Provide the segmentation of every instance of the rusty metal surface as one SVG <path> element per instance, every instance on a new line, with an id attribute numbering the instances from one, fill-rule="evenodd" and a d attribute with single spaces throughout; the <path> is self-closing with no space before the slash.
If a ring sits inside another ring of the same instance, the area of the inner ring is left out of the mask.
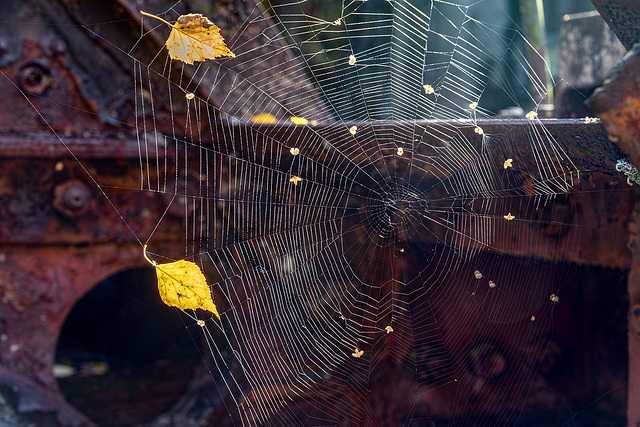
<path id="1" fill-rule="evenodd" d="M 58 159 L 75 157 L 81 159 L 137 159 L 140 154 L 141 145 L 139 141 L 130 139 L 123 134 L 111 133 L 87 133 L 82 137 L 75 136 L 71 137 L 66 136 L 61 140 L 51 133 L 40 132 L 17 135 L 0 135 L 0 152 L 4 158 L 12 157 L 16 158 L 21 157 Z M 150 158 L 164 157 L 165 149 L 160 152 L 150 151 L 148 154 Z M 164 144 L 165 139 L 163 135 L 160 139 Z"/>
<path id="2" fill-rule="evenodd" d="M 430 337 L 424 339 L 423 345 L 434 350 L 417 361 L 415 374 L 386 361 L 379 364 L 368 383 L 366 399 L 354 392 L 344 392 L 350 388 L 347 382 L 335 381 L 325 390 L 308 390 L 299 394 L 271 419 L 274 425 L 296 425 L 301 420 L 332 417 L 341 421 L 338 425 L 355 426 L 402 425 L 397 416 L 408 396 L 425 407 L 412 415 L 418 419 L 422 417 L 437 426 L 462 425 L 502 425 L 499 417 L 474 424 L 472 415 L 460 420 L 447 420 L 445 415 L 458 404 L 465 406 L 481 394 L 496 395 L 489 407 L 505 406 L 504 395 L 512 392 L 508 385 L 514 371 L 497 381 L 487 381 L 486 366 L 476 366 L 469 375 L 476 384 L 475 393 L 457 395 L 453 384 L 428 389 L 429 384 L 437 384 L 447 361 L 442 359 L 443 352 L 459 346 L 454 355 L 464 361 L 468 353 L 473 355 L 495 353 L 500 359 L 506 355 L 508 361 L 528 359 L 514 375 L 525 378 L 533 365 L 539 373 L 536 382 L 527 388 L 526 397 L 509 395 L 523 403 L 515 409 L 521 425 L 532 426 L 562 425 L 567 420 L 560 415 L 567 403 L 574 400 L 585 389 L 598 390 L 597 395 L 604 396 L 605 404 L 622 409 L 626 396 L 624 387 L 612 391 L 609 385 L 612 378 L 623 382 L 619 368 L 626 365 L 624 336 L 626 307 L 612 297 L 615 292 L 611 280 L 616 274 L 604 275 L 596 270 L 577 270 L 575 277 L 568 283 L 565 296 L 576 303 L 557 306 L 553 322 L 554 338 L 549 342 L 542 336 L 523 341 L 531 322 L 524 318 L 514 324 L 512 337 L 517 343 L 505 341 L 498 331 L 487 334 L 481 323 L 471 327 L 463 320 L 442 331 L 445 343 Z M 208 381 L 206 372 L 202 371 L 178 405 L 179 410 L 171 414 L 174 425 L 183 425 L 189 420 L 197 419 L 207 426 L 234 426 L 226 405 L 233 405 L 233 398 L 225 390 Z M 547 410 L 559 412 L 555 421 L 540 422 L 537 418 Z M 489 341 L 467 347 L 468 336 L 485 336 Z M 206 396 L 211 398 L 206 409 L 200 406 L 193 396 Z M 399 359 L 412 350 L 399 344 L 395 354 Z M 575 425 L 588 425 L 589 419 L 577 417 Z M 623 351 L 613 358 L 611 349 L 622 347 Z M 228 369 L 234 372 L 242 369 L 236 364 L 229 364 Z M 603 419 L 618 426 L 609 412 Z M 257 390 L 267 398 L 272 389 Z M 586 301 L 579 297 L 586 291 L 591 297 Z M 585 352 L 584 348 L 601 348 L 596 352 Z M 483 412 L 479 402 L 474 408 L 479 413 Z M 159 427 L 163 425 L 160 420 L 151 425 Z M 325 412 L 319 413 L 319 408 L 330 408 Z M 457 381 L 469 380 L 462 375 Z"/>
<path id="3" fill-rule="evenodd" d="M 26 158 L 8 158 L 0 155 L 3 172 L 0 178 L 0 334 L 3 343 L 0 349 L 0 366 L 24 380 L 14 390 L 19 416 L 39 418 L 56 406 L 60 425 L 89 425 L 59 397 L 52 372 L 58 335 L 69 311 L 82 295 L 100 281 L 124 269 L 145 266 L 137 243 L 128 227 L 91 182 L 75 160 Z M 109 182 L 119 188 L 110 191 L 109 197 L 118 203 L 127 224 L 150 233 L 158 221 L 157 213 L 165 210 L 171 200 L 159 193 L 140 199 L 138 191 L 127 190 L 126 186 L 139 186 L 139 161 L 114 160 L 102 161 L 94 160 L 83 163 L 94 177 Z M 159 241 L 175 248 L 176 236 L 181 235 L 184 208 L 177 208 L 180 215 L 166 215 Z M 0 375 L 0 384 L 13 384 L 17 381 L 6 375 Z M 55 425 L 52 423 L 36 422 L 35 425 Z"/>
<path id="4" fill-rule="evenodd" d="M 634 44 L 640 42 L 640 28 L 637 23 L 640 22 L 640 3 L 635 0 L 591 0 L 592 3 L 605 20 L 609 26 L 616 34 L 618 38 L 627 49 L 631 49 Z"/>
<path id="5" fill-rule="evenodd" d="M 589 107 L 598 114 L 611 138 L 629 158 L 635 166 L 640 164 L 640 45 L 636 45 L 613 69 L 602 87 L 596 90 L 588 101 Z"/>
<path id="6" fill-rule="evenodd" d="M 128 229 L 59 140 L 48 141 L 62 157 L 51 159 L 37 153 L 31 158 L 23 146 L 19 157 L 14 157 L 16 148 L 9 143 L 7 153 L 0 153 L 0 164 L 5 172 L 0 180 L 0 240 L 1 322 L 4 339 L 8 344 L 0 354 L 0 363 L 12 372 L 30 380 L 45 393 L 56 393 L 56 386 L 51 371 L 57 335 L 67 314 L 75 302 L 98 281 L 123 269 L 144 265 L 139 246 Z M 579 228 L 564 230 L 549 230 L 532 227 L 527 233 L 512 236 L 512 246 L 498 247 L 509 252 L 551 260 L 568 260 L 578 263 L 626 268 L 630 262 L 624 239 L 610 239 L 626 233 L 626 212 L 631 210 L 636 194 L 632 191 L 621 192 L 624 197 L 610 198 L 608 190 L 625 184 L 624 177 L 612 178 L 612 170 L 619 154 L 606 138 L 601 126 L 568 120 L 547 122 L 547 128 L 554 132 L 559 143 L 580 161 L 580 168 L 588 171 L 580 179 L 577 200 L 557 201 L 565 204 L 566 210 L 557 210 L 562 217 L 554 218 L 564 224 L 571 224 L 566 212 L 579 214 Z M 82 163 L 105 189 L 129 225 L 146 237 L 170 202 L 161 193 L 140 193 L 139 161 L 137 151 L 132 149 L 124 154 L 118 151 L 100 152 L 97 159 L 83 158 Z M 217 129 L 229 139 L 257 131 L 256 139 L 267 145 L 276 134 L 279 140 L 297 140 L 310 130 L 299 127 L 255 127 L 239 125 Z M 185 247 L 175 239 L 182 234 L 183 206 L 167 217 L 153 240 L 166 242 L 162 253 L 169 254 L 173 248 Z M 527 121 L 481 123 L 487 132 L 504 133 L 517 145 L 526 143 Z M 203 419 L 229 420 L 224 404 L 219 405 L 213 414 L 200 407 Z M 192 387 L 200 393 L 213 394 L 206 370 Z M 570 318 L 583 318 L 588 314 L 582 312 L 558 317 L 570 337 Z M 315 133 L 328 134 L 338 131 L 334 125 L 319 125 L 314 128 Z M 574 240 L 580 234 L 590 245 L 562 245 L 562 239 Z M 514 343 L 501 343 L 501 348 L 512 357 L 515 352 Z M 449 331 L 453 348 L 461 336 L 459 327 L 455 333 Z M 521 245 L 520 241 L 540 241 L 540 248 Z M 558 242 L 556 252 L 548 250 L 547 238 Z M 384 387 L 372 394 L 373 401 L 384 396 Z M 450 124 L 429 123 L 432 132 Z M 398 124 L 380 124 L 380 134 Z M 182 411 L 187 407 L 198 413 L 191 405 L 196 404 L 186 398 Z M 408 388 L 414 380 L 408 377 L 402 380 Z M 464 129 L 464 133 L 473 139 L 473 129 Z M 12 139 L 14 143 L 30 145 L 26 140 Z M 396 377 L 391 370 L 381 376 Z M 66 419 L 60 425 L 75 425 Z M 176 154 L 167 151 L 169 161 Z M 41 147 L 36 139 L 33 147 Z M 83 154 L 90 158 L 90 150 Z M 474 335 L 474 329 L 465 333 Z"/>
<path id="7" fill-rule="evenodd" d="M 611 138 L 629 158 L 634 165 L 640 165 L 640 44 L 636 44 L 620 63 L 615 66 L 604 85 L 595 92 L 588 102 L 589 106 L 599 115 Z M 636 203 L 629 227 L 629 246 L 631 253 L 631 268 L 628 285 L 629 300 L 630 304 L 628 346 L 630 359 L 629 364 L 628 405 L 628 425 L 633 426 L 640 425 L 640 357 L 640 293 L 640 209 Z"/>
<path id="8" fill-rule="evenodd" d="M 119 212 L 115 211 L 80 165 L 75 160 L 35 159 L 20 159 L 0 158 L 4 172 L 0 180 L 0 243 L 4 245 L 55 245 L 95 244 L 113 242 L 130 242 L 134 238 L 127 224 L 144 235 L 150 232 L 157 221 L 158 212 L 165 212 L 171 199 L 164 194 L 148 192 L 145 196 L 140 197 L 139 161 L 88 161 L 83 164 L 95 179 L 100 181 L 110 199 L 117 203 Z M 179 217 L 168 215 L 166 224 L 167 236 L 180 233 L 183 211 L 176 207 Z M 176 206 L 182 202 L 175 200 Z M 120 215 L 127 221 L 126 225 Z M 110 185 L 117 189 L 109 189 Z"/>
<path id="9" fill-rule="evenodd" d="M 577 183 L 581 201 L 569 208 L 580 213 L 580 227 L 569 227 L 566 237 L 568 241 L 578 239 L 586 232 L 594 239 L 605 244 L 608 232 L 602 232 L 602 226 L 618 235 L 625 233 L 625 216 L 620 212 L 630 212 L 634 195 L 612 199 L 603 196 L 606 190 L 618 184 L 611 177 L 616 175 L 615 164 L 623 156 L 608 139 L 601 124 L 585 124 L 583 120 L 553 120 L 544 120 L 545 128 L 574 162 L 576 167 L 583 172 Z M 4 227 L 0 231 L 0 240 L 7 242 L 26 243 L 43 234 L 41 243 L 46 243 L 49 235 L 54 240 L 65 234 L 65 228 L 57 225 L 56 216 L 65 211 L 87 211 L 87 206 L 69 207 L 60 206 L 61 193 L 70 180 L 79 182 L 86 190 L 78 189 L 85 205 L 93 204 L 89 212 L 100 212 L 112 210 L 81 167 L 73 160 L 60 163 L 54 161 L 39 162 L 6 159 L 5 170 L 29 170 L 40 179 L 29 183 L 15 177 L 7 177 L 4 181 L 5 187 L 1 194 L 17 196 L 23 201 L 19 211 L 30 210 L 39 212 L 38 227 L 33 230 L 26 226 L 23 215 L 7 215 Z M 77 158 L 105 159 L 101 162 L 86 163 L 90 172 L 105 187 L 117 186 L 128 188 L 131 200 L 136 198 L 134 190 L 140 186 L 139 178 L 133 178 L 140 168 L 136 164 L 141 151 L 141 143 L 136 140 L 102 139 L 89 137 L 85 142 L 78 138 L 60 140 L 54 136 L 41 134 L 30 138 L 0 137 L 1 155 L 6 158 L 19 156 L 71 158 L 69 147 Z M 218 126 L 213 133 L 220 140 L 215 144 L 236 156 L 250 158 L 252 154 L 238 147 L 226 146 L 224 142 L 252 135 L 251 139 L 257 141 L 250 149 L 256 152 L 278 150 L 273 142 L 293 144 L 302 139 L 309 141 L 348 132 L 344 125 L 319 125 L 308 128 L 293 126 Z M 606 251 L 595 251 L 583 246 L 570 246 L 556 245 L 551 251 L 543 240 L 538 248 L 521 244 L 540 230 L 531 229 L 531 236 L 521 233 L 513 237 L 511 245 L 499 248 L 527 256 L 535 256 L 546 259 L 569 259 L 575 262 L 621 268 L 629 266 L 628 253 L 623 243 Z M 513 150 L 510 154 L 530 170 L 536 169 L 536 159 L 532 158 L 528 148 L 531 123 L 525 120 L 479 121 L 487 133 L 498 135 L 511 141 Z M 80 220 L 73 241 L 77 243 L 84 237 L 87 241 L 99 242 L 125 238 L 129 231 L 113 213 L 111 232 L 107 234 L 98 231 L 100 221 L 91 215 Z M 438 134 L 452 128 L 454 123 L 438 122 L 417 122 L 418 126 L 427 130 L 422 138 L 429 138 L 429 133 Z M 382 122 L 374 126 L 377 135 L 400 136 L 404 127 L 400 124 Z M 122 168 L 109 162 L 109 159 L 132 159 L 129 169 L 115 180 L 101 178 L 101 171 L 110 177 L 114 174 L 110 169 L 122 173 Z M 456 123 L 461 133 L 481 150 L 481 139 L 474 133 L 472 124 Z M 51 195 L 36 198 L 51 201 L 54 210 L 48 218 L 45 213 L 51 209 L 43 209 L 28 200 L 43 190 Z M 173 143 L 157 151 L 151 152 L 149 158 L 166 157 L 173 160 L 176 154 Z M 120 212 L 126 219 L 140 216 L 135 213 Z M 211 161 L 220 162 L 225 153 L 220 151 Z M 162 175 L 164 170 L 171 170 L 172 163 L 155 173 Z M 348 165 L 333 164 L 326 166 L 339 169 Z M 6 200 L 4 206 L 15 206 L 17 202 Z M 287 162 L 282 162 L 278 168 L 287 169 Z M 351 158 L 354 165 L 361 161 L 357 158 Z M 598 206 L 590 210 L 585 206 Z M 158 212 L 165 209 L 158 205 Z M 124 202 L 123 195 L 117 199 Z"/>
<path id="10" fill-rule="evenodd" d="M 132 256 L 120 258 L 129 251 L 112 244 L 110 248 L 99 246 L 84 249 L 51 247 L 32 248 L 3 246 L 0 273 L 2 280 L 1 308 L 3 345 L 0 354 L 1 365 L 15 375 L 23 377 L 32 387 L 20 387 L 15 390 L 19 401 L 32 399 L 32 407 L 29 411 L 19 405 L 16 410 L 23 415 L 30 412 L 49 412 L 51 408 L 44 396 L 57 395 L 57 386 L 52 374 L 57 337 L 67 314 L 74 302 L 92 286 L 95 279 L 103 279 L 119 270 L 124 265 L 131 265 Z M 72 414 L 62 418 L 62 414 L 71 412 L 65 404 L 56 408 L 59 414 L 60 425 L 83 425 L 83 419 Z M 104 262 L 110 258 L 112 262 Z"/>

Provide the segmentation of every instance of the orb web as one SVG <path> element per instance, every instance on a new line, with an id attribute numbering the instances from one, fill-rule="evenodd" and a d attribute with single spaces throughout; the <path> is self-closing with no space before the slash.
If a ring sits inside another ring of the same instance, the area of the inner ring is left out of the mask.
<path id="1" fill-rule="evenodd" d="M 534 72 L 523 34 L 485 2 L 347 1 L 320 11 L 300 1 L 258 4 L 226 39 L 236 56 L 187 66 L 159 55 L 146 62 L 133 58 L 141 191 L 168 194 L 168 208 L 184 211 L 184 256 L 199 263 L 207 274 L 221 321 L 190 313 L 204 334 L 210 351 L 210 370 L 233 425 L 405 425 L 449 419 L 461 425 L 473 423 L 475 414 L 508 414 L 505 421 L 515 423 L 531 402 L 540 373 L 539 355 L 547 349 L 555 299 L 574 270 L 567 264 L 554 261 L 557 254 L 575 252 L 580 234 L 576 212 L 570 209 L 581 169 L 546 129 L 535 111 L 548 93 L 543 79 Z M 521 108 L 520 124 L 488 121 L 506 106 Z M 555 221 L 558 201 L 571 212 Z M 526 134 L 526 145 L 512 136 L 515 127 Z M 172 18 L 183 4 L 179 3 L 165 15 Z M 153 248 L 153 233 L 146 243 Z"/>

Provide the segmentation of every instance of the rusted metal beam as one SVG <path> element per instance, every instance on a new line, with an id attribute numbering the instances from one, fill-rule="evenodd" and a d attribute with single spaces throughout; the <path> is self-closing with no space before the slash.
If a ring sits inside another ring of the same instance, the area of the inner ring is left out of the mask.
<path id="1" fill-rule="evenodd" d="M 598 114 L 612 139 L 629 158 L 634 165 L 640 165 L 640 44 L 636 44 L 623 60 L 614 67 L 604 85 L 595 92 L 588 102 L 589 106 Z M 631 253 L 631 270 L 629 275 L 628 288 L 630 306 L 628 343 L 629 351 L 628 426 L 640 426 L 640 356 L 640 297 L 640 200 L 633 211 L 629 228 L 629 246 Z M 640 8 L 636 2 L 636 8 Z"/>
<path id="2" fill-rule="evenodd" d="M 584 119 L 543 120 L 544 129 L 582 174 L 576 181 L 577 198 L 575 203 L 566 201 L 565 211 L 572 211 L 571 218 L 554 218 L 558 222 L 567 224 L 567 234 L 562 237 L 570 241 L 580 241 L 581 236 L 591 241 L 597 241 L 611 249 L 606 251 L 594 250 L 592 246 L 554 244 L 550 247 L 546 241 L 534 239 L 535 235 L 545 231 L 532 229 L 513 236 L 511 245 L 508 238 L 495 242 L 499 249 L 515 254 L 538 257 L 549 260 L 570 260 L 574 262 L 622 268 L 628 268 L 629 258 L 624 237 L 611 241 L 609 232 L 619 236 L 626 236 L 627 217 L 620 212 L 631 212 L 635 195 L 633 190 L 621 192 L 615 200 L 616 207 L 612 209 L 612 200 L 606 194 L 606 188 L 624 183 L 623 189 L 628 187 L 623 176 L 619 181 L 611 178 L 619 174 L 615 171 L 616 161 L 625 157 L 609 140 L 601 124 L 585 123 Z M 330 156 L 332 149 L 322 144 L 322 140 L 341 141 L 352 141 L 348 129 L 351 124 L 330 124 L 305 127 L 265 125 L 246 128 L 241 126 L 227 130 L 229 141 L 245 139 L 253 143 L 236 147 L 233 155 L 250 160 L 255 153 L 281 151 L 280 143 L 286 147 L 301 146 L 305 155 L 322 163 L 324 159 L 331 159 L 331 170 L 348 170 L 358 165 L 369 173 L 353 178 L 364 188 L 375 188 L 376 183 L 372 181 L 377 170 L 383 176 L 402 176 L 402 171 L 418 166 L 425 170 L 430 168 L 428 156 L 419 157 L 408 148 L 400 160 L 395 153 L 399 141 L 409 141 L 404 147 L 410 147 L 413 139 L 432 144 L 445 146 L 443 140 L 455 133 L 467 139 L 475 147 L 477 156 L 482 152 L 483 138 L 474 132 L 475 123 L 459 121 L 455 122 L 429 122 L 407 123 L 377 122 L 371 126 L 360 122 L 358 132 L 371 132 L 376 138 L 363 137 L 364 144 L 353 150 L 348 144 L 334 147 L 342 153 L 342 160 L 335 160 L 335 156 Z M 517 159 L 523 170 L 535 171 L 538 166 L 530 147 L 532 134 L 543 130 L 527 120 L 487 121 L 478 122 L 486 134 L 508 141 L 509 150 L 503 154 Z M 277 157 L 282 171 L 288 170 L 291 159 Z M 367 210 L 359 201 L 354 201 L 352 208 Z M 531 240 L 540 242 L 540 247 L 522 243 Z M 260 131 L 249 138 L 252 130 Z M 604 223 L 612 229 L 602 229 Z M 360 190 L 353 188 L 352 192 L 357 194 Z M 416 145 L 418 151 L 423 145 Z M 363 153 L 373 153 L 369 157 Z M 534 215 L 533 211 L 525 215 Z"/>
<path id="3" fill-rule="evenodd" d="M 67 158 L 75 156 L 79 159 L 138 159 L 145 142 L 114 135 L 89 134 L 82 137 L 66 137 L 60 139 L 50 132 L 15 135 L 0 135 L 0 158 L 35 158 L 58 159 Z M 158 152 L 152 150 L 145 154 L 151 158 L 164 157 L 166 142 L 164 135 L 158 135 L 159 146 L 162 150 Z M 150 140 L 155 141 L 157 135 L 152 135 Z"/>
<path id="4" fill-rule="evenodd" d="M 589 107 L 598 114 L 611 138 L 630 159 L 634 165 L 640 165 L 640 59 L 640 44 L 634 47 L 620 62 L 613 67 L 603 86 L 597 89 L 588 101 Z"/>
<path id="5" fill-rule="evenodd" d="M 134 139 L 120 140 L 114 137 L 60 138 L 50 135 L 39 134 L 29 137 L 0 137 L 0 157 L 6 158 L 5 170 L 21 171 L 27 158 L 31 169 L 39 168 L 34 182 L 27 187 L 24 180 L 6 179 L 5 194 L 24 194 L 24 199 L 49 200 L 58 212 L 51 211 L 49 219 L 44 218 L 49 209 L 37 208 L 43 216 L 40 225 L 28 232 L 11 234 L 22 227 L 30 229 L 20 215 L 6 217 L 4 232 L 0 229 L 0 241 L 27 244 L 37 236 L 40 244 L 45 244 L 48 236 L 56 236 L 54 240 L 70 238 L 68 243 L 97 242 L 110 239 L 116 235 L 126 238 L 128 231 L 123 223 L 117 221 L 107 234 L 99 231 L 99 221 L 80 214 L 76 220 L 81 227 L 73 235 L 59 232 L 57 215 L 86 211 L 108 212 L 113 211 L 84 170 L 72 159 L 61 162 L 50 161 L 34 162 L 36 158 L 70 158 L 73 152 L 104 187 L 123 187 L 123 179 L 132 190 L 126 193 L 132 202 L 137 198 L 133 190 L 147 181 L 157 181 L 156 174 L 163 175 L 164 169 L 156 171 L 151 177 L 140 178 L 140 166 L 160 158 L 168 159 L 167 171 L 173 171 L 175 161 L 181 163 L 182 142 L 166 139 L 161 135 L 150 135 L 147 141 Z M 202 153 L 192 146 L 190 164 L 198 164 L 207 149 L 210 163 L 222 163 L 234 158 L 256 161 L 256 153 L 272 153 L 258 161 L 264 166 L 286 171 L 290 166 L 291 157 L 278 155 L 284 148 L 305 144 L 305 155 L 315 160 L 328 171 L 344 170 L 355 165 L 365 169 L 372 167 L 364 152 L 370 152 L 396 160 L 394 139 L 411 138 L 414 132 L 421 141 L 439 143 L 435 139 L 455 132 L 467 139 L 482 153 L 482 138 L 474 132 L 475 124 L 462 122 L 419 122 L 410 124 L 383 122 L 374 124 L 371 130 L 379 138 L 351 152 L 343 147 L 343 156 L 329 156 L 332 151 L 322 144 L 325 140 L 351 141 L 347 125 L 321 124 L 312 127 L 267 125 L 214 125 L 214 142 L 202 142 Z M 567 239 L 578 240 L 584 231 L 595 234 L 589 239 L 608 239 L 596 224 L 610 224 L 616 234 L 625 233 L 625 216 L 618 215 L 622 211 L 631 211 L 633 192 L 626 192 L 616 199 L 617 209 L 612 210 L 603 194 L 615 175 L 615 163 L 623 156 L 608 139 L 601 125 L 578 119 L 544 120 L 544 128 L 583 174 L 575 183 L 580 196 L 575 203 L 564 207 L 581 214 L 572 217 L 573 225 L 567 224 Z M 557 245 L 550 251 L 545 244 L 538 248 L 517 243 L 543 231 L 531 228 L 530 235 L 520 233 L 512 239 L 513 244 L 499 248 L 523 255 L 539 256 L 549 260 L 568 259 L 575 262 L 623 268 L 629 265 L 628 255 L 623 243 L 606 251 L 589 251 L 579 245 L 569 246 Z M 479 121 L 486 133 L 508 141 L 509 157 L 517 158 L 522 170 L 536 170 L 537 164 L 529 148 L 533 123 L 526 120 Z M 407 167 L 410 160 L 414 165 L 424 161 L 407 150 L 405 159 L 389 161 L 377 160 L 377 169 L 392 177 Z M 156 211 L 163 212 L 173 194 L 147 192 L 148 201 L 158 204 Z M 121 214 L 139 230 L 144 228 L 137 217 L 125 207 Z M 353 176 L 363 190 L 376 184 L 369 177 Z M 125 173 L 113 180 L 95 172 L 110 169 Z M 69 206 L 69 194 L 77 194 L 83 206 Z M 126 171 L 110 160 L 128 160 Z M 110 197 L 116 197 L 126 206 L 125 195 L 114 196 L 110 188 Z M 198 178 L 186 187 L 198 188 Z M 172 203 L 179 206 L 184 201 L 180 197 Z M 352 209 L 367 209 L 356 202 Z M 236 146 L 233 141 L 251 141 Z M 32 197 L 44 189 L 45 195 Z M 178 207 L 170 211 L 182 212 Z M 190 197 L 189 193 L 178 195 Z M 431 166 L 425 163 L 424 170 Z"/>

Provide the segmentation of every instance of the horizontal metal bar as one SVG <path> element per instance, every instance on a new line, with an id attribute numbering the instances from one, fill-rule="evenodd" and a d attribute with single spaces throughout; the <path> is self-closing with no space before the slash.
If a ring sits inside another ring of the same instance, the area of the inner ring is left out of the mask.
<path id="1" fill-rule="evenodd" d="M 319 124 L 314 126 L 251 124 L 238 124 L 227 126 L 216 124 L 214 133 L 217 140 L 214 146 L 216 151 L 231 152 L 229 140 L 251 136 L 293 145 L 298 141 L 311 135 L 331 135 L 337 139 L 350 138 L 349 129 L 353 125 L 361 127 L 372 126 L 373 131 L 384 136 L 375 143 L 391 142 L 395 131 L 409 127 L 425 129 L 434 134 L 455 130 L 476 144 L 481 144 L 481 137 L 474 132 L 475 125 L 481 126 L 486 135 L 505 135 L 522 148 L 520 155 L 526 159 L 533 127 L 543 125 L 546 132 L 562 147 L 579 169 L 614 171 L 615 162 L 623 156 L 617 147 L 609 141 L 606 132 L 600 123 L 586 123 L 584 119 L 543 119 L 539 121 L 509 119 L 503 120 L 414 121 L 410 122 L 339 123 Z M 64 158 L 73 156 L 85 159 L 135 159 L 141 155 L 153 159 L 173 156 L 175 142 L 159 134 L 141 135 L 140 140 L 132 135 L 116 135 L 112 132 L 107 134 L 91 134 L 85 137 L 77 136 L 61 137 L 48 133 L 38 133 L 26 135 L 0 135 L 0 157 Z M 201 141 L 205 146 L 209 141 Z"/>

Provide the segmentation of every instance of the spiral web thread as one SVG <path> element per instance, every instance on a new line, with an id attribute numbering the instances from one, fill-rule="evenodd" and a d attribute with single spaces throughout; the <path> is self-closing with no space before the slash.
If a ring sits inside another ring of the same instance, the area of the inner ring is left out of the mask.
<path id="1" fill-rule="evenodd" d="M 322 17 L 312 14 L 306 2 L 257 6 L 226 42 L 237 57 L 188 65 L 156 58 L 148 64 L 133 60 L 142 191 L 165 193 L 185 203 L 185 256 L 203 266 L 222 320 L 191 313 L 194 329 L 199 315 L 210 352 L 212 377 L 233 423 L 240 425 L 349 425 L 401 425 L 453 416 L 461 425 L 472 422 L 472 413 L 513 413 L 513 423 L 525 408 L 539 368 L 525 353 L 543 352 L 546 342 L 537 339 L 550 329 L 554 300 L 570 271 L 546 262 L 557 251 L 578 245 L 578 232 L 558 243 L 531 232 L 531 226 L 547 224 L 534 213 L 552 209 L 555 199 L 570 194 L 580 171 L 533 113 L 527 122 L 528 146 L 517 145 L 509 136 L 510 129 L 487 123 L 504 105 L 535 112 L 547 90 L 525 55 L 528 45 L 521 33 L 483 1 L 467 5 L 451 1 L 351 1 Z M 175 20 L 175 10 L 162 15 Z M 411 392 L 399 396 L 392 388 Z"/>

